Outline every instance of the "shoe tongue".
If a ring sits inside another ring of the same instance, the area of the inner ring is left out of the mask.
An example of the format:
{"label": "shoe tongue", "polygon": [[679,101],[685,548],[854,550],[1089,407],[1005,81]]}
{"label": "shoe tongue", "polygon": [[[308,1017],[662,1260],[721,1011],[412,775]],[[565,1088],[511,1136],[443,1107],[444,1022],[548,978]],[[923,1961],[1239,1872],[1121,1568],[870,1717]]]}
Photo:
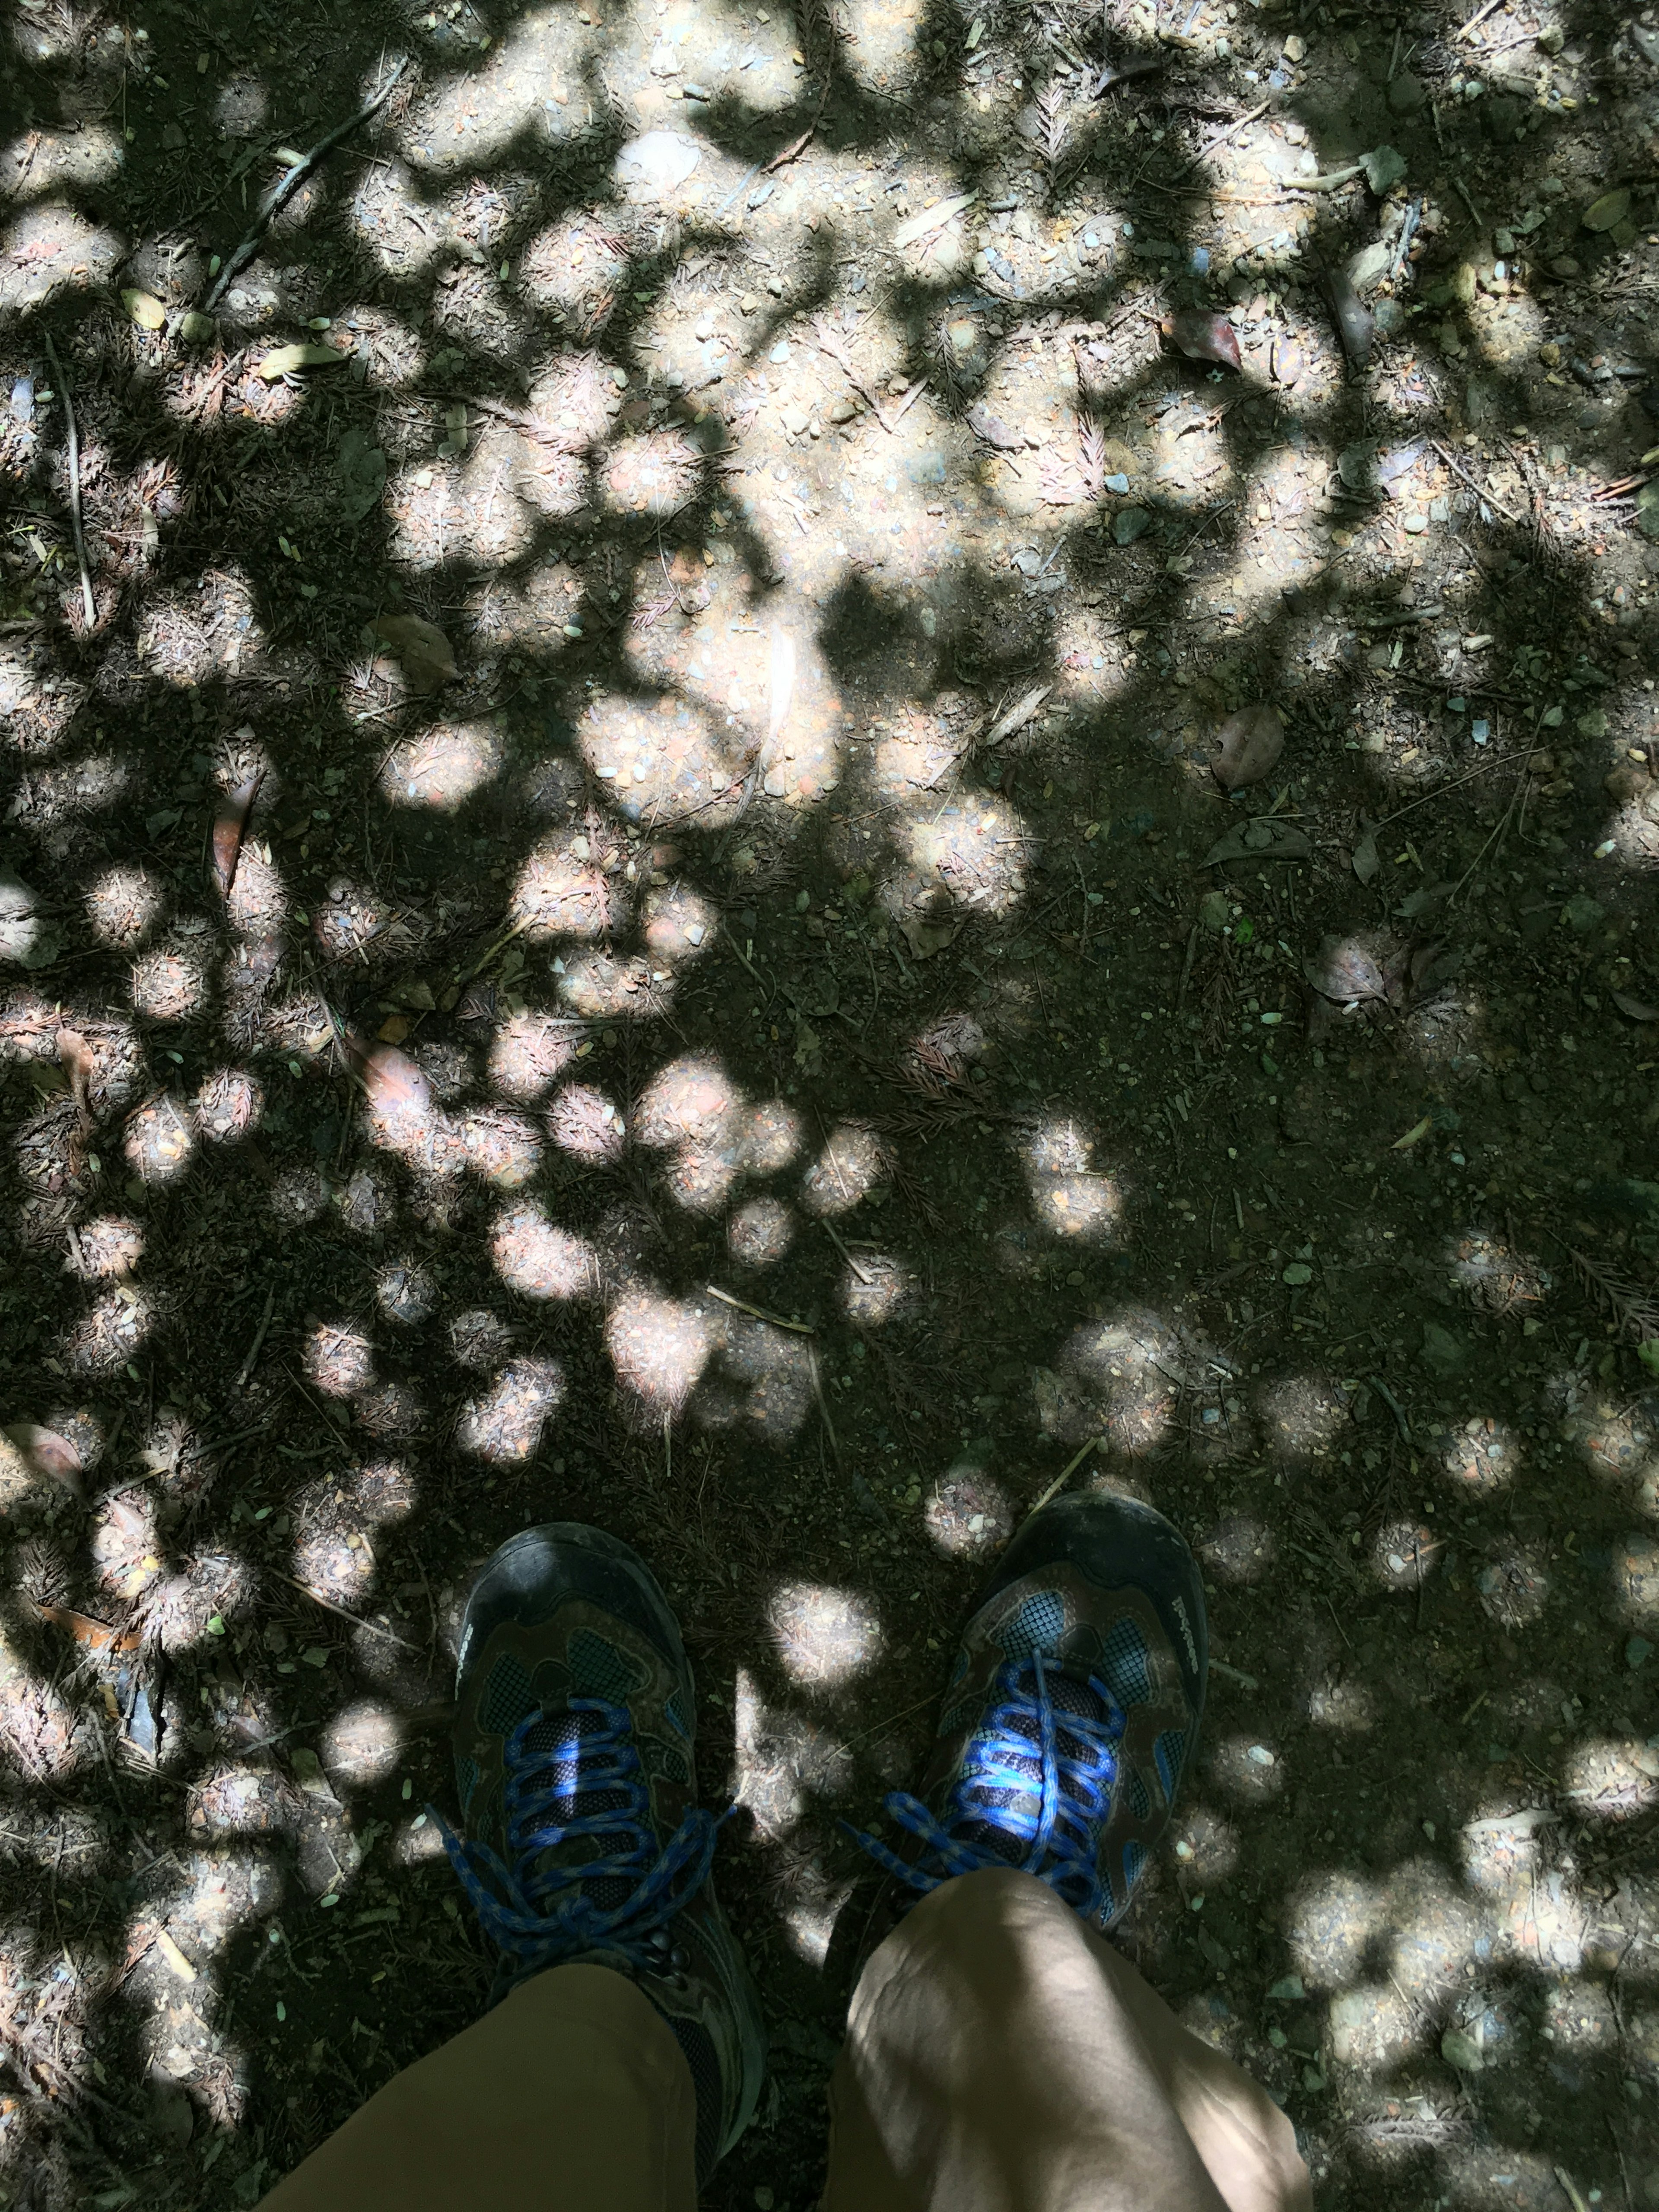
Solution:
{"label": "shoe tongue", "polygon": [[[531,1758],[546,1762],[546,1785],[555,1780],[562,1790],[580,1781],[581,1744],[605,1728],[604,1716],[593,1711],[566,1711],[539,1719],[526,1732],[525,1750]],[[585,1835],[537,1854],[537,1870],[570,1869],[609,1853],[611,1840],[602,1833]],[[562,1808],[568,1820],[585,1819],[623,1809],[629,1802],[626,1790],[610,1787],[577,1790]],[[599,1911],[612,1911],[628,1902],[635,1884],[628,1876],[614,1875],[593,1877],[580,1884],[583,1893]],[[619,1830],[615,1841],[620,1848],[631,1848],[632,1838]]]}

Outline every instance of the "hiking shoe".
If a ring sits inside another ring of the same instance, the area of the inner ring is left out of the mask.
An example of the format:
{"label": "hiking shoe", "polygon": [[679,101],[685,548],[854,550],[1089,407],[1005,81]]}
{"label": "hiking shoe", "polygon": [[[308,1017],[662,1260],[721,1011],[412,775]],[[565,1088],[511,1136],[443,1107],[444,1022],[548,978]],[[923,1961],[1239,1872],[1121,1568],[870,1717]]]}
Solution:
{"label": "hiking shoe", "polygon": [[765,2036],[758,2000],[709,1878],[720,1821],[696,1802],[694,1681],[674,1615],[646,1565],[627,1544],[588,1526],[561,1522],[526,1529],[501,1547],[480,1571],[462,1624],[453,1745],[464,1835],[437,1817],[452,1864],[501,1956],[489,2002],[545,1968],[569,1963],[606,1965],[627,1975],[664,2016],[684,2053],[697,2089],[696,2172],[700,2185],[751,2119],[764,2070]]}
{"label": "hiking shoe", "polygon": [[868,1948],[904,1909],[955,1875],[1009,1865],[1035,1875],[1094,1926],[1106,1929],[1125,1913],[1152,1850],[1168,1823],[1180,1781],[1195,1747],[1205,1690],[1208,1647],[1201,1577],[1184,1539],[1162,1514],[1121,1495],[1088,1492],[1064,1498],[1030,1517],[1012,1541],[969,1617],[949,1678],[934,1747],[917,1794],[892,1792],[884,1807],[904,1835],[897,1850],[855,1828],[848,1831],[891,1878],[878,1906]]}

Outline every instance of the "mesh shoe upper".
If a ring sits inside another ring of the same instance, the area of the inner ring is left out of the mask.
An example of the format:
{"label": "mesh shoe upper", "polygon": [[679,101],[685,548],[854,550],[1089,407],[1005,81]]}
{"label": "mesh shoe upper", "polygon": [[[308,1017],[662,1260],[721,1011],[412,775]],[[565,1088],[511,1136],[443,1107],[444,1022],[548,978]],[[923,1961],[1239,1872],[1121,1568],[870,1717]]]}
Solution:
{"label": "mesh shoe upper", "polygon": [[999,1864],[1017,1865],[1041,1879],[1102,1929],[1121,1917],[1170,1810],[1197,1738],[1207,1655],[1201,1581],[1186,1544],[1164,1516],[1121,1497],[1092,1494],[1064,1500],[1036,1516],[1017,1535],[967,1623],[945,1691],[934,1747],[917,1794],[893,1792],[885,1806],[903,1832],[898,1850],[866,1834],[857,1839],[904,1889],[923,1893],[953,1875]]}
{"label": "mesh shoe upper", "polygon": [[603,1963],[629,1973],[664,2015],[684,2051],[698,2088],[698,2171],[703,2177],[751,2117],[763,2069],[763,2035],[757,1998],[708,1878],[720,1823],[695,1801],[694,1682],[672,1613],[642,1562],[620,1541],[573,1523],[523,1531],[485,1565],[468,1603],[458,1671],[455,1764],[464,1836],[443,1829],[452,1862],[502,1956],[492,2002],[531,1973],[562,1963]]}

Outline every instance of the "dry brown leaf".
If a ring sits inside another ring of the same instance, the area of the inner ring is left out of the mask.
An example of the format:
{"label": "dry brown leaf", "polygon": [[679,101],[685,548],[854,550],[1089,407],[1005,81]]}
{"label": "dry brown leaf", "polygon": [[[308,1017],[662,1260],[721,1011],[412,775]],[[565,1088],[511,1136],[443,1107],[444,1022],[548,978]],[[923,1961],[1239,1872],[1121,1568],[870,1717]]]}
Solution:
{"label": "dry brown leaf", "polygon": [[287,374],[306,368],[328,368],[342,365],[350,357],[348,354],[319,343],[294,343],[276,349],[258,362],[257,373],[265,381],[275,381]]}
{"label": "dry brown leaf", "polygon": [[212,850],[216,879],[222,896],[228,898],[234,884],[248,819],[263,778],[263,769],[258,769],[235,787],[218,810],[212,835]]}
{"label": "dry brown leaf", "polygon": [[988,747],[998,744],[1025,726],[1036,714],[1054,687],[1051,684],[1044,684],[1033,688],[1024,695],[1000,717],[983,740]]}
{"label": "dry brown leaf", "polygon": [[1284,725],[1276,708],[1260,702],[1228,718],[1218,732],[1219,750],[1211,766],[1219,783],[1228,791],[1241,789],[1261,781],[1269,774],[1283,752]]}
{"label": "dry brown leaf", "polygon": [[411,1024],[408,1018],[399,1012],[386,1018],[376,1032],[378,1041],[392,1045],[399,1044],[410,1033]]}
{"label": "dry brown leaf", "polygon": [[1188,359],[1203,360],[1238,369],[1242,368],[1242,358],[1236,331],[1226,315],[1189,310],[1174,313],[1161,326],[1164,333]]}
{"label": "dry brown leaf", "polygon": [[136,1630],[123,1633],[74,1609],[51,1604],[39,1604],[34,1608],[38,1618],[64,1629],[88,1650],[126,1652],[138,1649],[143,1638]]}
{"label": "dry brown leaf", "polygon": [[1611,994],[1616,1007],[1632,1019],[1642,1023],[1659,1021],[1659,1008],[1647,1004],[1626,991],[1615,990]]}
{"label": "dry brown leaf", "polygon": [[1327,937],[1315,954],[1304,960],[1304,972],[1316,990],[1332,1000],[1344,1004],[1384,998],[1386,987],[1382,971],[1368,952],[1352,939]]}
{"label": "dry brown leaf", "polygon": [[79,1452],[70,1441],[54,1430],[26,1420],[6,1425],[1,1431],[23,1459],[31,1473],[52,1477],[77,1497],[83,1495],[82,1480],[84,1464]]}
{"label": "dry brown leaf", "polygon": [[445,634],[437,626],[417,616],[382,616],[373,624],[375,634],[399,662],[410,689],[422,693],[435,691],[458,674],[452,647]]}
{"label": "dry brown leaf", "polygon": [[1354,847],[1351,860],[1353,872],[1362,884],[1369,884],[1377,873],[1380,865],[1375,830],[1367,828]]}
{"label": "dry brown leaf", "polygon": [[82,1033],[67,1026],[61,1026],[57,1034],[58,1052],[76,1107],[82,1137],[90,1136],[94,1125],[90,1090],[96,1069],[90,1045]]}

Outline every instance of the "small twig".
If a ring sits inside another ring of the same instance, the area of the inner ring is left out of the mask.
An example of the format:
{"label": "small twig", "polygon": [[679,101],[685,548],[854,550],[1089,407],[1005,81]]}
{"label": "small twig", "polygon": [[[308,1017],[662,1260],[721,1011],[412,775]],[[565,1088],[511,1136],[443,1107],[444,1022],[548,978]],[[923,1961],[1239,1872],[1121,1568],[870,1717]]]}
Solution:
{"label": "small twig", "polygon": [[1273,100],[1267,99],[1227,126],[1204,146],[1176,173],[1178,176],[1188,173],[1238,131],[1265,113],[1273,104]]}
{"label": "small twig", "polygon": [[1500,0],[1483,0],[1483,3],[1469,19],[1451,33],[1454,40],[1466,40],[1473,31],[1500,4]]}
{"label": "small twig", "polygon": [[872,1286],[875,1280],[846,1244],[830,1223],[825,1218],[819,1223],[860,1279],[866,1286]]}
{"label": "small twig", "polygon": [[72,532],[79,569],[85,619],[88,633],[96,626],[96,610],[83,532],[78,434],[70,385],[49,332],[45,337],[46,349],[64,404],[67,436],[67,463]]}
{"label": "small twig", "polygon": [[325,136],[310,151],[289,167],[260,203],[253,224],[223,264],[204,303],[204,312],[211,314],[234,276],[252,260],[269,226],[310,173],[348,136],[372,116],[389,97],[408,66],[408,56],[398,62],[384,86],[358,111]]}
{"label": "small twig", "polygon": [[815,1333],[812,1325],[784,1318],[712,1285],[705,1285],[706,1294],[753,1317],[790,1332],[810,1336]]}
{"label": "small twig", "polygon": [[238,1388],[245,1388],[250,1379],[256,1360],[264,1343],[272,1317],[275,1294],[274,1286],[268,1291],[262,1316],[238,1377]]}
{"label": "small twig", "polygon": [[355,1626],[380,1637],[406,1650],[417,1650],[417,1647],[389,1630],[353,1613],[291,1577],[283,1575],[279,1577],[308,1597],[315,1603]]}
{"label": "small twig", "polygon": [[1106,1448],[1107,1438],[1103,1435],[1091,1437],[1079,1449],[1060,1474],[1044,1491],[1029,1510],[1028,1519],[1042,1510],[1058,1495],[1076,1469],[1093,1449]]}

